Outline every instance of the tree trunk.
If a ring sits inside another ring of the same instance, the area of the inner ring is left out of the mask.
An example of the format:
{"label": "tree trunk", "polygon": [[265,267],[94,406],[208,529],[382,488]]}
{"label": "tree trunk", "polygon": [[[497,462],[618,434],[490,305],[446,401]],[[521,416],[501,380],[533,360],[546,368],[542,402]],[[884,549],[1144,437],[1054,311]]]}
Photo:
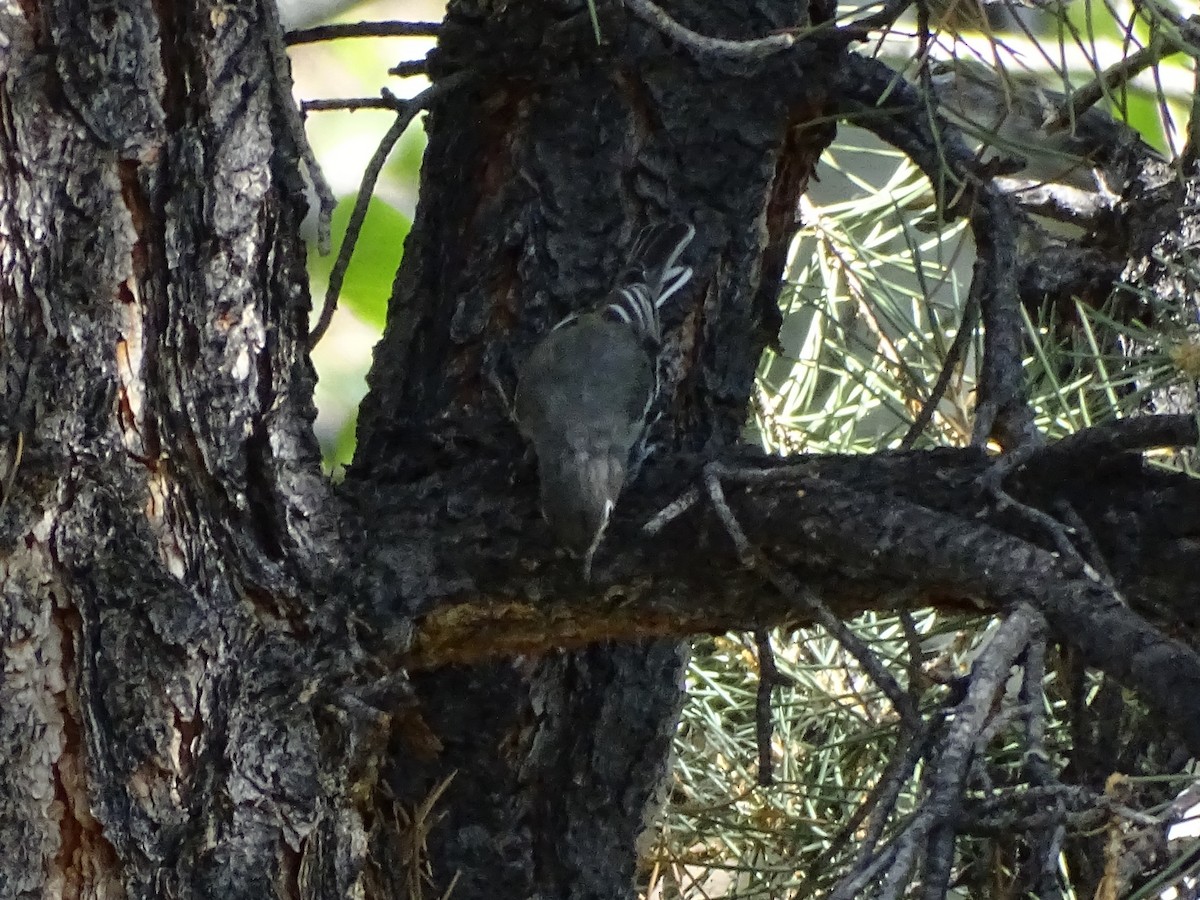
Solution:
{"label": "tree trunk", "polygon": [[[493,381],[511,397],[515,369],[541,331],[568,312],[593,305],[609,289],[633,230],[648,221],[694,222],[699,233],[686,259],[698,269],[686,302],[666,313],[671,342],[664,410],[652,438],[660,449],[713,450],[738,440],[760,351],[778,329],[777,293],[800,194],[833,129],[812,122],[826,113],[836,50],[766,67],[752,76],[698,63],[643,24],[617,19],[600,23],[606,42],[598,47],[581,7],[549,4],[511,6],[502,16],[486,15],[485,4],[452,3],[435,56],[434,76],[476,73],[479,87],[455,93],[431,115],[419,207],[360,415],[359,446],[350,478],[375,524],[388,514],[408,523],[381,527],[403,546],[403,559],[427,558],[440,574],[400,585],[401,609],[421,613],[436,599],[450,548],[432,549],[430,530],[449,529],[505,567],[551,545],[545,525],[531,525],[529,541],[489,547],[489,536],[518,496],[533,497],[535,480]],[[421,711],[444,748],[434,761],[420,767],[398,752],[386,776],[402,806],[415,807],[446,777],[446,817],[428,836],[433,895],[441,895],[457,876],[453,897],[631,897],[636,845],[666,784],[666,762],[680,705],[685,649],[673,641],[640,641],[470,668],[449,668],[421,675],[414,684]],[[685,24],[707,34],[744,38],[803,21],[795,3],[726,3],[719,9],[678,8]],[[455,524],[417,524],[432,509],[450,510]],[[452,567],[459,577],[482,587],[489,573]],[[521,506],[522,521],[536,522],[532,507]],[[383,495],[381,477],[397,486]]]}
{"label": "tree trunk", "polygon": [[0,531],[4,678],[0,681],[0,897],[99,896],[259,897],[292,892],[328,816],[329,790],[312,707],[296,703],[321,591],[338,560],[337,524],[311,428],[313,375],[305,347],[309,304],[298,225],[304,208],[294,149],[279,113],[282,100],[267,50],[272,21],[256,7],[201,3],[161,8],[133,0],[112,5],[63,2],[7,13],[0,103],[4,252],[0,263],[4,388],[0,430],[10,467]]}
{"label": "tree trunk", "polygon": [[[1024,503],[1070,502],[1113,564],[1121,594],[1065,559],[1030,521],[982,500],[977,486],[991,469],[980,452],[960,451],[801,462],[765,460],[737,449],[756,363],[778,328],[777,296],[798,204],[855,74],[845,50],[855,35],[817,26],[787,54],[766,55],[692,38],[673,39],[620,7],[602,5],[598,45],[584,3],[453,2],[429,71],[444,90],[432,105],[420,202],[361,413],[357,456],[341,491],[324,479],[311,429],[313,376],[306,348],[309,301],[298,229],[305,201],[275,11],[255,4],[62,3],[5,13],[0,106],[0,370],[0,651],[0,896],[236,898],[451,895],[459,897],[625,897],[633,894],[636,843],[662,799],[689,632],[813,620],[807,596],[821,593],[838,612],[909,602],[1037,608],[1060,639],[1131,687],[1196,750],[1199,746],[1200,659],[1178,636],[1195,632],[1197,487],[1182,477],[1149,472],[1134,455],[1150,438],[1125,432],[1033,456],[1008,487]],[[657,457],[625,495],[588,585],[537,517],[535,472],[506,410],[521,360],[554,321],[603,297],[638,226],[664,218],[695,223],[693,285],[667,309],[664,390],[651,436]],[[701,35],[741,40],[829,22],[829,4],[733,0],[719,5],[670,4],[668,12]],[[714,498],[651,539],[639,526],[695,482],[707,459],[727,466],[729,512],[773,562],[737,546]],[[1194,422],[1159,425],[1165,443],[1195,440]]]}
{"label": "tree trunk", "polygon": [[[379,721],[345,692],[347,635],[322,601],[342,559],[335,511],[310,431],[312,375],[303,347],[308,310],[299,240],[300,184],[272,60],[274,19],[262,10],[208,6],[176,12],[133,3],[109,9],[53,4],[35,27],[11,16],[4,86],[4,437],[11,461],[5,511],[3,741],[13,764],[3,768],[4,895],[43,893],[256,897],[271,893],[340,896],[359,876],[365,857],[356,786],[371,783]],[[541,327],[602,293],[635,221],[673,215],[702,226],[704,316],[691,314],[677,397],[659,429],[675,447],[734,440],[760,347],[773,328],[775,294],[797,196],[830,130],[822,126],[799,141],[793,128],[822,110],[823,85],[789,64],[769,74],[793,85],[785,91],[701,69],[703,82],[684,83],[684,61],[647,27],[631,26],[627,51],[596,47],[576,14],[557,52],[581,54],[566,68],[542,34],[558,21],[548,8],[487,20],[463,5],[444,38],[439,71],[473,67],[498,77],[452,97],[434,113],[423,201],[365,409],[351,492],[387,489],[424,513],[467,499],[448,527],[477,529],[510,494],[520,444],[482,378],[494,366],[503,382]],[[462,770],[445,802],[459,812],[429,840],[439,882],[463,867],[462,888],[505,883],[508,893],[627,894],[647,800],[661,781],[679,695],[683,651],[674,641],[656,641],[421,677],[420,710],[445,750],[424,772],[399,736],[388,780],[401,805],[456,768]],[[431,599],[418,557],[401,547],[402,586],[371,595],[410,614]],[[722,14],[745,33],[777,23],[731,9]],[[414,489],[447,462],[453,472],[433,497]],[[678,157],[696,154],[706,162],[679,176]],[[371,846],[389,863],[387,833]],[[501,474],[480,491],[480,473]]]}

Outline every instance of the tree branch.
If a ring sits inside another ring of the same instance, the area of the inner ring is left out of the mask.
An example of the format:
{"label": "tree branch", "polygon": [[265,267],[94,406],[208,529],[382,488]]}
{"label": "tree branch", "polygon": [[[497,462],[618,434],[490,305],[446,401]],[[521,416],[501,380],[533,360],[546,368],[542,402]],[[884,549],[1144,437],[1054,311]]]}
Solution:
{"label": "tree branch", "polygon": [[984,351],[979,382],[979,399],[973,443],[979,445],[994,435],[1006,450],[1037,444],[1040,440],[1033,421],[1033,413],[1027,402],[1022,359],[1024,328],[1018,297],[1016,274],[1016,217],[1013,201],[990,184],[985,184],[979,192],[971,224],[978,254],[970,288],[971,296],[977,298],[984,326]]}
{"label": "tree branch", "polygon": [[940,900],[945,896],[951,873],[964,789],[972,758],[983,749],[980,735],[1003,693],[1013,664],[1028,644],[1037,626],[1037,612],[1021,604],[990,637],[972,666],[967,694],[955,710],[934,764],[928,768],[929,794],[924,804],[931,810],[932,826],[928,831],[922,894],[928,900]]}
{"label": "tree branch", "polygon": [[796,38],[787,32],[750,40],[733,40],[709,37],[695,32],[679,23],[651,0],[624,0],[624,4],[634,15],[660,32],[701,56],[716,56],[734,59],[753,60],[763,59],[792,48],[796,43]]}
{"label": "tree branch", "polygon": [[287,44],[291,46],[317,42],[351,38],[414,36],[423,36],[436,37],[442,28],[438,22],[378,21],[328,25],[290,31],[285,36]]}
{"label": "tree branch", "polygon": [[454,88],[468,77],[468,73],[459,73],[442,79],[404,103],[395,121],[385,134],[365,170],[338,254],[331,271],[320,315],[309,336],[310,349],[318,343],[330,324],[345,276],[374,192],[374,187],[391,150],[417,115],[445,92]]}
{"label": "tree branch", "polygon": [[301,106],[302,113],[330,111],[353,111],[363,109],[382,109],[394,111],[402,111],[405,103],[390,95],[376,97],[350,98],[334,99],[318,99],[302,101]]}
{"label": "tree branch", "polygon": [[[762,460],[763,477],[723,495],[749,546],[769,548],[769,563],[787,582],[768,577],[777,590],[763,591],[760,574],[743,567],[740,553],[730,552],[724,526],[714,535],[712,519],[695,509],[663,529],[657,541],[600,568],[599,580],[611,582],[600,595],[579,582],[574,566],[525,563],[510,580],[499,578],[481,558],[471,565],[487,566],[493,590],[485,594],[461,585],[419,618],[406,663],[412,670],[481,661],[603,641],[738,630],[770,625],[794,628],[816,622],[817,614],[803,597],[809,591],[836,617],[850,617],[860,610],[933,605],[992,612],[1026,602],[1043,613],[1055,638],[1077,647],[1086,660],[1136,690],[1181,732],[1192,748],[1200,746],[1200,656],[1147,621],[1083,567],[1040,546],[1046,537],[1010,511],[990,509],[972,485],[989,464],[985,457],[950,451],[940,453],[806,460],[801,467]],[[1075,482],[1063,477],[1060,458],[1048,451],[1027,459],[1011,490],[1042,493],[1037,505],[1050,506],[1053,492],[1099,498],[1107,488],[1079,476],[1083,468],[1110,488],[1116,475],[1084,452],[1104,454],[1122,443],[1079,439]],[[1120,463],[1131,492],[1151,491],[1164,514],[1196,502],[1200,489],[1189,479],[1142,471],[1136,459]],[[1150,612],[1163,600],[1140,595],[1150,584],[1135,571],[1128,571],[1121,592]],[[1090,507],[1082,512],[1094,529],[1114,514]],[[1163,585],[1163,593],[1194,598],[1195,590]],[[667,498],[680,494],[678,479],[659,488]],[[1139,527],[1149,536],[1162,526],[1145,519]],[[1186,532],[1199,526],[1187,519],[1177,525]],[[1168,479],[1154,488],[1138,478]],[[614,543],[629,529],[617,522]],[[509,546],[490,528],[497,549]],[[1160,438],[1182,423],[1164,423]],[[788,583],[805,585],[803,593],[784,589]]]}
{"label": "tree branch", "polygon": [[894,70],[880,60],[864,57],[856,53],[847,53],[843,58],[843,68],[839,74],[841,105],[839,113],[849,121],[873,133],[906,154],[926,175],[934,189],[939,211],[944,217],[952,218],[968,212],[978,179],[975,175],[976,160],[973,152],[967,147],[961,131],[946,120],[937,109],[936,104]]}

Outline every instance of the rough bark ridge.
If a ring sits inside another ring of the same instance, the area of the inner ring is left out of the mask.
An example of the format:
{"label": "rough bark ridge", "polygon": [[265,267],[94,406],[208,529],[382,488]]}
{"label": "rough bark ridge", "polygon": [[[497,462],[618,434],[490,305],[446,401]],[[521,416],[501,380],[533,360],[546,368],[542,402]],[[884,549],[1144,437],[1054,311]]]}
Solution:
{"label": "rough bark ridge", "polygon": [[169,9],[134,0],[102,6],[66,0],[44,4],[40,18],[7,13],[0,101],[0,161],[4,242],[0,287],[4,388],[0,430],[5,449],[24,448],[0,522],[0,630],[4,667],[0,693],[0,806],[0,896],[263,897],[298,877],[300,849],[317,822],[323,790],[313,715],[295,710],[297,662],[305,658],[292,630],[312,630],[314,588],[337,557],[335,534],[311,428],[313,375],[304,350],[308,302],[298,224],[304,207],[257,7],[199,3]]}
{"label": "rough bark ridge", "polygon": [[[387,555],[371,564],[382,575],[366,592],[407,615],[427,609],[440,595],[479,584],[550,543],[543,528],[514,541],[506,524],[533,521],[531,471],[489,379],[511,388],[515,368],[539,333],[571,309],[592,304],[608,289],[630,235],[645,221],[669,218],[694,222],[698,233],[687,259],[698,271],[687,300],[667,311],[667,328],[674,334],[663,414],[654,436],[663,448],[714,449],[737,439],[761,348],[776,332],[778,284],[799,195],[832,130],[811,122],[828,111],[827,90],[838,56],[832,48],[746,73],[699,62],[649,28],[623,16],[601,22],[606,44],[597,48],[581,4],[514,5],[499,14],[476,3],[451,4],[432,73],[478,72],[478,86],[453,95],[430,116],[422,198],[360,416],[359,449],[349,480],[360,496],[396,485],[367,502],[373,531],[389,535]],[[427,841],[436,894],[458,873],[455,897],[617,897],[632,891],[635,842],[662,778],[679,703],[684,653],[674,643],[640,642],[521,662],[430,673],[414,679],[421,708],[444,750],[423,768],[404,762],[387,777],[402,807],[413,808],[451,772],[456,775],[443,796],[449,816]],[[677,5],[682,22],[707,34],[743,38],[807,21],[803,4],[731,3],[703,10]],[[473,547],[467,556],[446,554],[459,542]]]}

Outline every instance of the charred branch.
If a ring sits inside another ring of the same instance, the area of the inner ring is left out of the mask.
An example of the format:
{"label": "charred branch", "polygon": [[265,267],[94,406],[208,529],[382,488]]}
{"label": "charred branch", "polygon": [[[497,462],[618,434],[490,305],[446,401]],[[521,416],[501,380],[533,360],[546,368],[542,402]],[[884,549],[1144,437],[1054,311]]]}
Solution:
{"label": "charred branch", "polygon": [[[1058,501],[1072,504],[1104,553],[1142,536],[1140,547],[1107,558],[1117,583],[1112,587],[1076,557],[1057,554],[1052,538],[1016,510],[995,508],[977,485],[991,465],[985,456],[967,451],[809,459],[796,463],[742,457],[722,468],[726,514],[703,499],[651,539],[633,542],[631,515],[617,524],[612,551],[597,559],[598,588],[583,584],[569,560],[529,559],[510,579],[499,561],[540,528],[532,508],[507,519],[486,515],[488,540],[474,552],[468,542],[482,538],[473,528],[459,534],[460,543],[420,551],[462,563],[434,607],[417,612],[417,630],[405,662],[415,670],[609,641],[764,627],[800,627],[822,619],[813,606],[769,574],[776,568],[842,618],[868,608],[899,609],[930,605],[995,614],[1025,602],[1046,616],[1053,639],[1077,648],[1087,662],[1134,688],[1198,747],[1188,692],[1170,689],[1169,684],[1200,683],[1200,656],[1160,628],[1164,617],[1193,628],[1196,573],[1181,545],[1200,530],[1199,516],[1184,513],[1200,491],[1191,479],[1153,471],[1127,448],[1194,437],[1195,425],[1177,418],[1098,430],[1032,455],[1008,480],[1020,503],[1051,510]],[[659,473],[652,492],[629,504],[652,513],[656,496],[668,500],[687,489],[687,477]],[[737,548],[727,535],[730,515],[744,532],[745,547]],[[1131,495],[1152,492],[1156,503],[1127,505]]]}

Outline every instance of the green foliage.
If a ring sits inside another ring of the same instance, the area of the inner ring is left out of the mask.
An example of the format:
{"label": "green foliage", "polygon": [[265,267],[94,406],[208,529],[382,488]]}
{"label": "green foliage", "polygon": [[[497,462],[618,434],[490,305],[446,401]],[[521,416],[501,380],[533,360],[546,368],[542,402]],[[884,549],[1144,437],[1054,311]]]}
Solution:
{"label": "green foliage", "polygon": [[[355,411],[366,390],[365,376],[385,319],[387,305],[416,202],[420,166],[426,143],[424,129],[415,122],[391,151],[377,183],[329,329],[312,353],[318,376],[316,430],[328,469],[334,472],[353,455]],[[342,40],[295,46],[291,49],[292,71],[298,95],[303,99],[376,96],[387,79],[386,70],[400,59],[420,59],[432,47],[432,38],[399,37]],[[340,245],[365,165],[396,115],[392,112],[376,110],[310,112],[305,129],[328,181],[339,200],[332,222],[335,249]],[[309,252],[310,289],[318,315],[334,256],[324,258]],[[412,95],[423,88],[418,79],[387,83],[400,96]],[[433,18],[440,12],[435,2],[404,10],[416,18]],[[371,12],[361,6],[340,10],[339,20],[356,23]]]}
{"label": "green foliage", "polygon": [[[349,463],[354,453],[356,409],[366,390],[365,377],[373,347],[382,332],[395,274],[402,258],[405,239],[412,225],[411,213],[417,193],[420,166],[426,142],[423,128],[410,126],[384,167],[376,194],[370,199],[367,214],[343,283],[331,329],[313,352],[320,379],[317,398],[319,410],[318,431],[326,467],[332,472]],[[312,246],[309,255],[310,288],[318,303],[323,298],[335,255],[320,257]],[[335,248],[341,245],[356,196],[352,192],[340,198],[331,221]],[[317,119],[309,128],[318,133],[333,122]],[[377,141],[383,129],[371,135]]]}
{"label": "green foliage", "polygon": [[420,127],[410,127],[398,143],[383,170],[383,181],[400,187],[414,199],[419,181],[421,167],[427,142],[424,129]]}
{"label": "green foliage", "polygon": [[[377,331],[383,330],[393,280],[402,255],[403,244],[412,223],[408,216],[377,197],[372,197],[369,203],[367,215],[342,287],[339,304]],[[332,218],[332,228],[336,247],[345,239],[346,226],[355,202],[355,197],[347,197],[339,201]],[[310,248],[309,272],[314,281],[327,284],[334,255],[322,257]]]}
{"label": "green foliage", "polygon": [[[813,452],[868,452],[897,443],[937,377],[968,285],[963,265],[970,261],[961,223],[943,232],[931,231],[928,185],[913,166],[890,151],[876,149],[877,164],[890,167],[877,185],[865,184],[858,173],[844,173],[847,185],[861,194],[820,207],[806,203],[803,210],[807,224],[796,246],[792,273],[781,297],[785,315],[782,337],[787,354],[767,353],[762,361],[753,424],[755,435],[768,449],[803,449]],[[966,402],[973,387],[973,376],[967,371],[948,393],[941,423],[954,443],[969,434]],[[847,148],[859,153],[877,146],[862,133],[853,131]],[[841,155],[836,147],[826,159],[836,168]]]}

